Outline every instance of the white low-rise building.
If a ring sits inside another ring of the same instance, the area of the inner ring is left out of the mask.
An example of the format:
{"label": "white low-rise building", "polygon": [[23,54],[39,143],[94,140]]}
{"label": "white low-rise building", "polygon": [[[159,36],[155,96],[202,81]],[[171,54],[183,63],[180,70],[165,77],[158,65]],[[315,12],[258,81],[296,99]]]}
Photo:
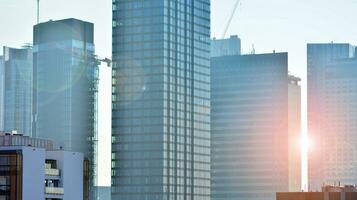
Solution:
{"label": "white low-rise building", "polygon": [[51,141],[47,140],[35,139],[19,135],[14,135],[10,133],[0,133],[0,199],[42,200],[85,200],[88,196],[88,175],[85,169],[87,164],[82,153],[72,152],[60,150],[56,150],[52,148]]}

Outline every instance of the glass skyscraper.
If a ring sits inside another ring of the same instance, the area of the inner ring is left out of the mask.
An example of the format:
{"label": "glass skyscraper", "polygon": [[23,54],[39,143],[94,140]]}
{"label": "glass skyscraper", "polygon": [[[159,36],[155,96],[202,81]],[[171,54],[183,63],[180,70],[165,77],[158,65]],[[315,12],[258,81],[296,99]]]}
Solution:
{"label": "glass skyscraper", "polygon": [[94,54],[93,34],[94,24],[74,19],[66,19],[58,21],[51,21],[39,24],[34,27],[34,45],[33,49],[34,71],[34,92],[33,103],[34,101],[33,116],[34,120],[33,127],[33,136],[39,138],[50,139],[54,141],[56,145],[66,150],[81,152],[90,160],[91,168],[91,184],[96,186],[97,168],[96,164],[97,150],[97,106],[98,74],[99,73]]}
{"label": "glass skyscraper", "polygon": [[113,0],[113,66],[112,109],[112,200],[210,200],[210,46],[210,0],[152,0],[148,1],[136,0]]}
{"label": "glass skyscraper", "polygon": [[5,72],[4,65],[4,61],[3,56],[0,56],[0,131],[4,131],[4,87],[5,89],[4,84]]}
{"label": "glass skyscraper", "polygon": [[313,144],[309,152],[309,184],[310,190],[319,190],[322,184],[333,184],[341,181],[342,184],[355,184],[357,181],[357,163],[355,160],[355,154],[356,138],[355,133],[356,129],[354,125],[356,112],[355,105],[357,90],[355,85],[356,81],[354,76],[356,64],[355,59],[350,59],[354,54],[354,47],[347,43],[334,43],[318,44],[307,44],[308,84],[308,125],[309,137]]}
{"label": "glass skyscraper", "polygon": [[27,48],[19,49],[4,47],[3,65],[0,64],[2,75],[2,84],[0,90],[2,93],[0,96],[0,109],[2,110],[3,130],[10,131],[14,130],[25,135],[30,136],[32,130],[31,126],[32,116],[32,74],[33,70],[32,59],[32,48]]}
{"label": "glass skyscraper", "polygon": [[321,141],[322,143],[322,152],[326,152],[326,155],[320,155],[323,159],[323,182],[332,184],[339,181],[343,184],[347,184],[354,185],[357,181],[357,148],[357,137],[355,133],[357,132],[357,127],[355,124],[357,120],[357,76],[357,58],[349,58],[336,61],[326,65],[325,76],[325,82],[323,92],[323,98],[325,99],[323,117],[324,115],[324,120],[322,124],[323,134]]}
{"label": "glass skyscraper", "polygon": [[247,55],[240,55],[213,57],[211,61],[212,77],[211,81],[212,133],[212,200],[275,200],[275,192],[282,191],[288,191],[288,53],[275,53],[273,54]]}
{"label": "glass skyscraper", "polygon": [[[323,142],[327,137],[327,131],[324,126],[328,121],[332,126],[333,122],[326,118],[326,110],[331,109],[324,104],[328,101],[324,95],[325,84],[329,83],[330,81],[326,79],[326,66],[331,63],[337,60],[349,58],[353,56],[354,49],[349,43],[331,43],[319,44],[307,44],[307,53],[308,91],[308,132],[309,138],[312,142],[312,147],[309,151],[308,160],[309,170],[309,189],[315,191],[321,189],[321,185],[323,185],[326,177],[324,173],[325,168],[329,168],[326,162],[326,158],[333,152],[327,150],[331,147],[325,147],[328,149],[324,149]],[[344,133],[336,133],[334,137]],[[328,161],[332,163],[334,159]],[[340,73],[337,70],[336,73]],[[339,179],[334,181],[340,181]]]}

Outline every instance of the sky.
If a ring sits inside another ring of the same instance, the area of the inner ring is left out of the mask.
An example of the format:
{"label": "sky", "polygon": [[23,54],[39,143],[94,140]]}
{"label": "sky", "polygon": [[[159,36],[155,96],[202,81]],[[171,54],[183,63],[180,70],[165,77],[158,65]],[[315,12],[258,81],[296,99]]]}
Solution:
{"label": "sky", "polygon": [[[289,52],[289,70],[292,74],[302,78],[303,101],[302,106],[303,116],[306,111],[306,43],[329,42],[348,42],[357,46],[357,30],[356,26],[357,12],[357,0],[242,0],[239,7],[228,30],[227,36],[232,35],[238,35],[242,40],[243,53],[250,53],[254,47],[256,53],[272,53],[274,50],[278,52]],[[111,57],[111,0],[41,0],[41,8],[40,21],[44,22],[51,19],[55,20],[67,18],[76,18],[95,23],[95,36],[96,54],[102,57]],[[32,29],[36,21],[36,0],[0,0],[0,46],[21,47],[24,43],[32,43]],[[110,186],[110,154],[111,114],[111,70],[104,65],[100,67],[99,122],[99,185]],[[236,0],[211,0],[212,13],[211,18],[212,37],[221,38],[233,6]],[[306,117],[303,118],[303,130],[306,130]]]}

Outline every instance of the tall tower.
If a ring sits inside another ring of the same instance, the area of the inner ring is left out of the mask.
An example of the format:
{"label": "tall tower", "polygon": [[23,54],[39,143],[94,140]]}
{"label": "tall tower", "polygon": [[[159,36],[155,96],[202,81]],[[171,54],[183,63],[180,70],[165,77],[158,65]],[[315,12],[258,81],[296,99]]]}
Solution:
{"label": "tall tower", "polygon": [[275,53],[273,54],[245,55],[236,55],[215,57],[211,58],[212,74],[211,84],[212,130],[212,160],[212,200],[275,200],[275,192],[288,190],[288,53]]}
{"label": "tall tower", "polygon": [[3,129],[7,131],[15,130],[20,133],[25,135],[30,136],[32,130],[31,126],[32,110],[32,75],[33,71],[32,58],[32,49],[30,48],[19,49],[4,47],[4,51],[3,64],[0,70],[3,72],[2,80],[0,79],[2,82],[0,90],[2,93],[0,96],[0,104],[3,115]]}
{"label": "tall tower", "polygon": [[357,182],[357,148],[357,138],[356,134],[357,130],[356,124],[357,114],[357,104],[356,100],[357,96],[357,58],[346,58],[337,60],[330,63],[325,66],[324,77],[324,86],[322,89],[322,96],[324,100],[324,110],[322,111],[323,119],[321,128],[323,134],[321,138],[322,157],[323,175],[322,181],[327,184],[332,184],[335,182],[340,182],[347,185],[352,185]]}
{"label": "tall tower", "polygon": [[[308,160],[309,170],[309,188],[314,191],[319,190],[324,183],[324,171],[325,167],[324,162],[325,156],[330,153],[328,149],[324,149],[323,142],[326,133],[324,131],[323,124],[326,119],[325,112],[325,106],[326,100],[323,93],[325,86],[325,78],[326,66],[330,63],[336,60],[348,58],[353,56],[353,49],[351,45],[346,43],[327,43],[325,44],[307,44],[307,50],[308,90],[308,132],[309,138],[312,142],[312,146],[309,150]],[[340,181],[339,179],[334,181]]]}
{"label": "tall tower", "polygon": [[33,124],[33,135],[39,138],[50,139],[55,141],[56,146],[61,147],[66,150],[81,152],[90,160],[91,184],[96,186],[97,168],[96,162],[97,152],[97,103],[98,67],[94,59],[93,30],[95,26],[91,23],[82,21],[75,19],[64,19],[64,20],[44,22],[34,26],[34,49],[33,53],[34,67]]}
{"label": "tall tower", "polygon": [[155,0],[147,1],[135,0],[131,1],[117,0],[113,2],[113,57],[112,138],[112,199],[131,200],[164,200],[183,199],[187,200],[210,199],[210,46],[210,0]]}
{"label": "tall tower", "polygon": [[5,76],[4,61],[3,56],[0,56],[0,131],[4,131],[4,92],[5,86],[4,88],[5,79],[4,81]]}

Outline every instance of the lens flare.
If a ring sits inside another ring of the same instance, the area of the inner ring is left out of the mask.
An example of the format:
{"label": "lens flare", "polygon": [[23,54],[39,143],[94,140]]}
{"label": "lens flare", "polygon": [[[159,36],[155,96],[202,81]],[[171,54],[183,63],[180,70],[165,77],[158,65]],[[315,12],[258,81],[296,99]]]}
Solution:
{"label": "lens flare", "polygon": [[311,142],[306,131],[301,134],[301,165],[302,163],[301,170],[301,181],[302,191],[308,191],[308,154],[309,150],[311,147]]}

